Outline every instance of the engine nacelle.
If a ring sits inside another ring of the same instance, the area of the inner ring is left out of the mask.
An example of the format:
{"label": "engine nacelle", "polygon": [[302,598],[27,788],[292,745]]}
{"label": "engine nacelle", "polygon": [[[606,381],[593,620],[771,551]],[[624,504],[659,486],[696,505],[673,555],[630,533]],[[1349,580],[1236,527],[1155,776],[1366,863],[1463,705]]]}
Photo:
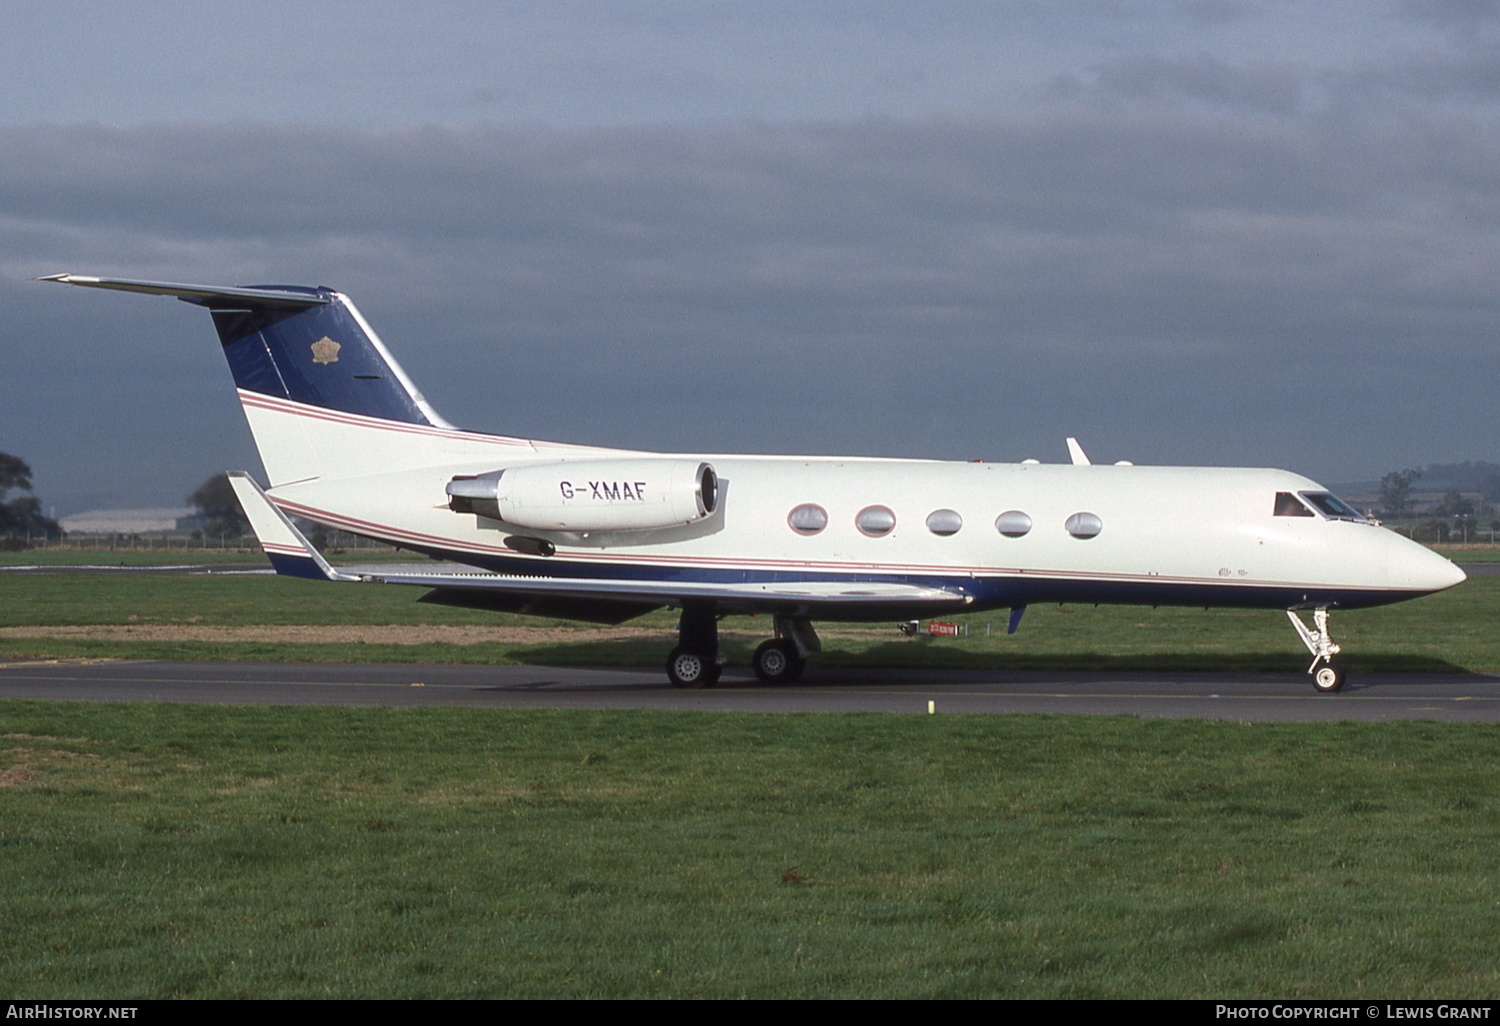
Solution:
{"label": "engine nacelle", "polygon": [[563,462],[515,467],[470,477],[455,477],[446,487],[450,509],[462,513],[472,513],[530,530],[583,532],[652,530],[681,526],[705,519],[715,511],[718,501],[718,479],[711,465],[694,460],[656,459],[627,459],[604,461]]}

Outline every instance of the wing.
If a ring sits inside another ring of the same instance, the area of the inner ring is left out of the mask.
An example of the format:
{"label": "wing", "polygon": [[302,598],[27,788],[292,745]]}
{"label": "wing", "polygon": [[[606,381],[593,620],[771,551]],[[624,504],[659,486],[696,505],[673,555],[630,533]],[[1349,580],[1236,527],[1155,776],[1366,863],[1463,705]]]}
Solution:
{"label": "wing", "polygon": [[533,576],[496,573],[452,563],[331,566],[247,473],[230,471],[229,479],[265,552],[278,574],[339,582],[413,585],[433,589],[422,601],[616,624],[662,606],[679,606],[688,601],[711,601],[723,612],[771,612],[802,616],[851,619],[901,619],[960,609],[974,600],[962,590],[889,582],[823,581],[811,582],[731,583]]}

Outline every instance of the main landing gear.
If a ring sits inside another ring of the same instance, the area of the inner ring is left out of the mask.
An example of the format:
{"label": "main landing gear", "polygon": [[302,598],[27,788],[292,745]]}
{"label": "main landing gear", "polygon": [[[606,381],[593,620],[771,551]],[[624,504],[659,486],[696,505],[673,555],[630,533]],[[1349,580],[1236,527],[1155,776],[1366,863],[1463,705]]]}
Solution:
{"label": "main landing gear", "polygon": [[669,655],[666,668],[671,683],[678,688],[711,688],[718,680],[726,660],[719,647],[717,633],[717,616],[712,605],[689,604],[683,607],[679,625],[679,644]]}
{"label": "main landing gear", "polygon": [[801,678],[808,654],[821,650],[821,643],[810,621],[803,617],[787,617],[778,615],[774,619],[775,638],[763,642],[755,651],[752,664],[758,679],[767,684],[793,683]]}
{"label": "main landing gear", "polygon": [[1287,610],[1287,614],[1302,641],[1313,655],[1313,660],[1309,670],[1313,686],[1319,693],[1333,693],[1341,690],[1345,683],[1345,670],[1333,664],[1333,656],[1340,652],[1340,646],[1332,641],[1328,626],[1328,606],[1317,606],[1313,612],[1315,629],[1309,629],[1298,616],[1295,610]]}
{"label": "main landing gear", "polygon": [[[717,633],[717,615],[712,606],[693,605],[683,606],[679,627],[679,643],[669,655],[666,668],[671,683],[678,688],[707,688],[716,684],[727,661],[719,647]],[[790,617],[777,615],[774,620],[775,637],[762,643],[755,651],[752,664],[757,677],[768,685],[799,681],[805,667],[807,655],[821,650],[821,643],[810,621],[804,617]]]}

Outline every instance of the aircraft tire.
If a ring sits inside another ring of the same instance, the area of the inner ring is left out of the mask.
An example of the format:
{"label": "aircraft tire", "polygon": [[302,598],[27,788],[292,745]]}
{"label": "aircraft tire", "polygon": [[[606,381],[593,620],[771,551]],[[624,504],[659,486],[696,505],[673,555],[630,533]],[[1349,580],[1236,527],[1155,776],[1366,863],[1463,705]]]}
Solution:
{"label": "aircraft tire", "polygon": [[758,646],[753,657],[753,668],[756,675],[764,684],[775,684],[793,682],[800,679],[805,663],[797,654],[792,644],[784,639],[770,639]]}
{"label": "aircraft tire", "polygon": [[1320,693],[1331,694],[1339,691],[1343,688],[1345,681],[1345,673],[1342,669],[1331,664],[1326,664],[1317,668],[1311,675],[1314,689]]}
{"label": "aircraft tire", "polygon": [[667,675],[675,688],[704,688],[713,686],[718,680],[721,668],[710,658],[679,646],[670,653],[666,666]]}

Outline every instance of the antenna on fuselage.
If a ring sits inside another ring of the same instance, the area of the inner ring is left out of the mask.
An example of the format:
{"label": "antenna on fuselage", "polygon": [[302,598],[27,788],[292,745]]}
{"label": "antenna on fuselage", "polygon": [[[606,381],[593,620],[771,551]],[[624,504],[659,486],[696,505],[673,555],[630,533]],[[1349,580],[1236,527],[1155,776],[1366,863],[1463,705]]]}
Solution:
{"label": "antenna on fuselage", "polygon": [[1078,466],[1087,466],[1092,464],[1075,437],[1069,436],[1066,441],[1072,464]]}

